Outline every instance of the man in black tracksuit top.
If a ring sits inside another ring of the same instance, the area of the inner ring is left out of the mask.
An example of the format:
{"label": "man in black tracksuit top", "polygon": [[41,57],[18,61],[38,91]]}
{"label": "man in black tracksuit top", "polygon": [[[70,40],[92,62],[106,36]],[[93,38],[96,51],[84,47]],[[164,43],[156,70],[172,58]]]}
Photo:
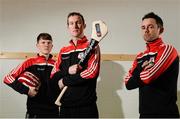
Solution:
{"label": "man in black tracksuit top", "polygon": [[93,50],[87,59],[82,67],[79,66],[78,63],[82,57],[85,50],[89,44],[89,42],[84,34],[84,32],[85,24],[83,16],[79,13],[73,12],[68,15],[68,28],[72,38],[67,46],[63,47],[60,51],[57,62],[56,62],[54,67],[52,73],[51,72],[52,81],[54,80],[56,82],[53,86],[61,89],[65,86],[69,86],[68,87],[60,101],[61,103],[60,113],[60,117],[67,118],[65,117],[72,118],[81,118],[79,117],[88,118],[97,118],[98,116],[98,112],[96,102],[97,98],[96,93],[96,85],[97,79],[99,75],[100,63],[100,53],[99,46],[98,46],[94,49]]}
{"label": "man in black tracksuit top", "polygon": [[144,52],[140,53],[137,55],[135,60],[134,60],[132,68],[129,71],[127,76],[126,74],[125,80],[126,88],[130,90],[135,88],[139,88],[139,108],[140,118],[177,118],[179,117],[179,113],[178,108],[176,103],[177,99],[177,82],[179,70],[179,59],[178,54],[176,50],[173,46],[165,44],[159,36],[163,31],[163,22],[161,18],[155,14],[153,13],[149,13],[142,18],[142,25],[141,27],[144,39],[146,42],[146,49]]}
{"label": "man in black tracksuit top", "polygon": [[27,102],[27,109],[26,118],[49,118],[58,117],[59,113],[58,107],[54,104],[54,100],[52,99],[53,95],[51,95],[50,88],[49,84],[50,74],[55,62],[52,58],[52,55],[48,53],[50,53],[53,45],[52,44],[52,37],[47,33],[41,33],[37,38],[37,48],[39,49],[39,53],[36,57],[30,58],[29,58],[16,68],[12,70],[9,74],[5,76],[4,81],[4,83],[11,87],[18,92],[22,94],[28,95]]}

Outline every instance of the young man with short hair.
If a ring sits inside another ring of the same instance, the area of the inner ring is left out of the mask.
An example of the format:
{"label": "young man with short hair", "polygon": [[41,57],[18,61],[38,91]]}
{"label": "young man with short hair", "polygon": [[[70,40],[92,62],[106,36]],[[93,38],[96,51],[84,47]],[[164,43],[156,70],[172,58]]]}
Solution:
{"label": "young man with short hair", "polygon": [[36,57],[26,59],[24,62],[12,70],[9,74],[4,77],[4,83],[6,84],[18,92],[22,94],[28,95],[27,100],[27,109],[26,118],[57,118],[59,114],[58,108],[54,103],[51,97],[50,86],[49,87],[50,74],[55,62],[52,58],[52,56],[50,53],[52,49],[53,45],[52,43],[53,41],[51,35],[47,33],[40,33],[37,38],[37,43],[36,45],[39,51],[39,52]]}

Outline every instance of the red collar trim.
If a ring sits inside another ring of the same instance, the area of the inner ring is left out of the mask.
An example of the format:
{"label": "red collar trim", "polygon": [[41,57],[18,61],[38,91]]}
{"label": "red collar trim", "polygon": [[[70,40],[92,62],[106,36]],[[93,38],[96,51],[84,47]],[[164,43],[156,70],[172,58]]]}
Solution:
{"label": "red collar trim", "polygon": [[159,38],[151,42],[148,42],[147,44],[147,48],[151,48],[159,46],[162,44],[163,44],[163,42],[161,38]]}

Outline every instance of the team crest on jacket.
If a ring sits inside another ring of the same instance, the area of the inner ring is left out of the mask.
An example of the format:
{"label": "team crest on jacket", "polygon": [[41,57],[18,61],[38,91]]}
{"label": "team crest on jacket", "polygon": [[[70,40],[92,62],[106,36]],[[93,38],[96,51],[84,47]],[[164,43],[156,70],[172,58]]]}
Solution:
{"label": "team crest on jacket", "polygon": [[150,63],[154,63],[155,61],[155,57],[151,57],[149,61]]}
{"label": "team crest on jacket", "polygon": [[84,55],[84,52],[82,52],[78,54],[78,59],[81,59],[79,60],[83,59]]}

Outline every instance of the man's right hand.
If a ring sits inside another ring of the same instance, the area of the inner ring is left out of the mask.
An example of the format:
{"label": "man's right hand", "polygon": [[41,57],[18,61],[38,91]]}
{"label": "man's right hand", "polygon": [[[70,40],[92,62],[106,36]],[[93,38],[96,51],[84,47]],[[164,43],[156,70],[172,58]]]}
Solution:
{"label": "man's right hand", "polygon": [[69,67],[69,72],[68,70],[69,74],[71,74],[72,75],[77,73],[78,71],[82,69],[82,66],[81,68],[79,64],[75,64]]}
{"label": "man's right hand", "polygon": [[145,61],[142,65],[142,67],[145,71],[146,70],[150,68],[154,65],[154,63],[149,61]]}
{"label": "man's right hand", "polygon": [[28,95],[31,97],[33,97],[37,95],[38,91],[39,90],[35,87],[29,87]]}

